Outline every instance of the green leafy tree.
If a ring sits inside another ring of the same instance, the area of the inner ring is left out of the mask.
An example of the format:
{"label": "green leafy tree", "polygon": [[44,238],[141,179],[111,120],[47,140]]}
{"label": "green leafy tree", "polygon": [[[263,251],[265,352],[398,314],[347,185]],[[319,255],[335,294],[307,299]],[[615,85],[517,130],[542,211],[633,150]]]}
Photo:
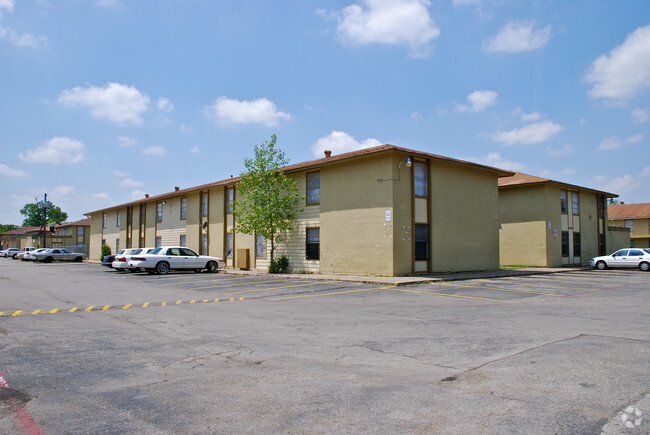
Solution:
{"label": "green leafy tree", "polygon": [[280,168],[287,166],[289,161],[281,150],[276,147],[277,137],[274,133],[270,140],[254,147],[254,158],[245,158],[244,163],[246,171],[241,174],[241,182],[237,184],[238,199],[233,202],[233,213],[235,217],[235,231],[246,234],[255,234],[260,235],[270,242],[270,251],[271,265],[274,266],[274,253],[276,244],[282,243],[288,231],[292,229],[296,214],[298,202],[305,198],[299,194],[295,180],[288,178]]}
{"label": "green leafy tree", "polygon": [[[43,222],[43,209],[39,209],[37,203],[28,203],[19,211],[25,218],[22,225],[25,226],[42,226]],[[59,224],[65,222],[68,216],[67,213],[63,212],[60,207],[52,205],[47,212],[47,223],[55,223]]]}
{"label": "green leafy tree", "polygon": [[0,233],[1,233],[12,230],[18,228],[18,226],[13,224],[0,224]]}

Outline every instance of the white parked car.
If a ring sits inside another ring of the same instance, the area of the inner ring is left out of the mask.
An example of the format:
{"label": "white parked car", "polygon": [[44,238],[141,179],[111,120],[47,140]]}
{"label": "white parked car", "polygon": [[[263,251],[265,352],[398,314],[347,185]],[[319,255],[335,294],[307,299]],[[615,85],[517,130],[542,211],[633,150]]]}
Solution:
{"label": "white parked car", "polygon": [[36,261],[36,254],[41,253],[47,250],[47,248],[40,248],[35,250],[25,253],[22,258],[23,261]]}
{"label": "white parked car", "polygon": [[114,261],[111,263],[111,267],[119,271],[140,271],[139,267],[133,267],[129,265],[129,263],[133,256],[140,254],[145,254],[155,249],[156,248],[128,248],[130,249],[121,250],[119,254],[115,255]]}
{"label": "white parked car", "polygon": [[590,266],[600,270],[603,270],[609,268],[638,268],[643,271],[650,271],[650,249],[646,248],[625,248],[617,251],[610,255],[595,257],[590,262]]}
{"label": "white parked car", "polygon": [[9,248],[5,250],[4,250],[2,255],[4,256],[2,257],[14,257],[12,256],[21,250],[17,248]]}
{"label": "white parked car", "polygon": [[192,270],[199,272],[204,269],[211,273],[217,273],[220,268],[225,268],[225,264],[222,259],[216,257],[199,255],[189,248],[176,246],[168,246],[154,249],[147,254],[132,256],[130,261],[128,262],[130,267],[143,269],[150,273],[166,274],[171,270]]}
{"label": "white parked car", "polygon": [[22,260],[25,254],[32,251],[34,251],[38,248],[32,247],[25,247],[25,248],[14,254],[13,254],[12,258],[17,260],[18,259]]}
{"label": "white parked car", "polygon": [[49,248],[41,252],[34,254],[36,261],[41,261],[45,263],[50,263],[54,261],[65,261],[82,262],[84,254],[71,252],[66,249],[60,248]]}

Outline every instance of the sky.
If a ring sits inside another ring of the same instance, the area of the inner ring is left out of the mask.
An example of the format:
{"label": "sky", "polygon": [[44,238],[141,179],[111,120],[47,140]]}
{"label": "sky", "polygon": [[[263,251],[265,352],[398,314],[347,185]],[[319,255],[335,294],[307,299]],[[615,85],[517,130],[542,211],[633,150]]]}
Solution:
{"label": "sky", "polygon": [[277,1],[245,0],[0,0],[0,224],[22,224],[21,207],[45,196],[69,215],[68,222],[83,218],[85,213],[163,193],[226,179],[243,171],[243,159],[253,155],[253,148],[277,133],[278,145],[293,164],[322,157],[326,148],[336,154],[382,144],[390,144],[615,193],[626,203],[650,202],[650,0],[287,0]]}

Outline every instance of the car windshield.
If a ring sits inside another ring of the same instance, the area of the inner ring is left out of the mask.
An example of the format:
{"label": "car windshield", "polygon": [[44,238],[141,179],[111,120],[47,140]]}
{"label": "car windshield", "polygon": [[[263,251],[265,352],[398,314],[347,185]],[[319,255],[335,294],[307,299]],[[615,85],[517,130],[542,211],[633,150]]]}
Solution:
{"label": "car windshield", "polygon": [[159,253],[162,249],[163,248],[156,248],[149,252],[150,254],[154,254],[154,255]]}

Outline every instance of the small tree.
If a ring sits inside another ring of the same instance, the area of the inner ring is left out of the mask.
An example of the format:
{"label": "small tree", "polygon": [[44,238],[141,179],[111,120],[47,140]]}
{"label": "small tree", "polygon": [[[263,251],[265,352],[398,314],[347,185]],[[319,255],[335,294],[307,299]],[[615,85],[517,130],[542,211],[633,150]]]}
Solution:
{"label": "small tree", "polygon": [[110,256],[111,254],[111,249],[109,245],[105,244],[104,243],[101,247],[101,252],[100,261],[102,261],[105,256]]}
{"label": "small tree", "polygon": [[270,241],[271,247],[270,251],[271,265],[274,265],[274,253],[276,244],[283,242],[287,231],[292,229],[296,211],[296,205],[305,197],[298,194],[296,182],[288,177],[279,169],[287,165],[289,161],[281,150],[276,147],[277,137],[274,133],[270,140],[254,147],[254,158],[245,158],[244,163],[246,171],[241,174],[241,182],[237,185],[238,199],[233,202],[233,213],[235,217],[235,231],[246,234],[257,234]]}

